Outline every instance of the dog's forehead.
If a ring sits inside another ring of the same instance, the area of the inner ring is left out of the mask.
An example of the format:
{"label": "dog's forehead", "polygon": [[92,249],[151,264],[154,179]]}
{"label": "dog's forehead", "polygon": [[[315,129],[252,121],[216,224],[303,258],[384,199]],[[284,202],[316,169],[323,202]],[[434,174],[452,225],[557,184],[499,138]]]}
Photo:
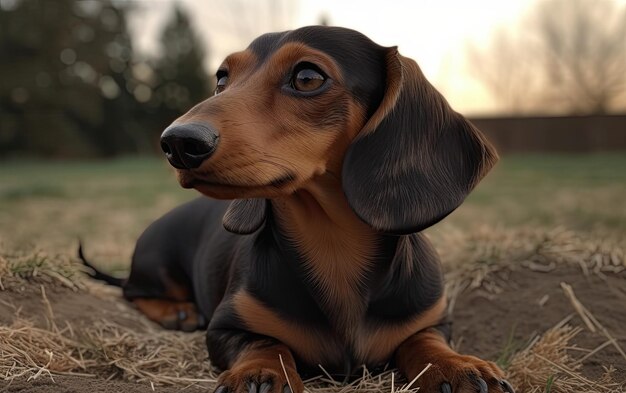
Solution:
{"label": "dog's forehead", "polygon": [[251,51],[258,58],[260,62],[262,62],[279,47],[279,43],[281,40],[289,31],[284,32],[279,32],[267,33],[262,35],[257,38],[249,45],[247,49]]}
{"label": "dog's forehead", "polygon": [[248,48],[257,58],[259,63],[263,63],[270,56],[286,43],[299,42],[328,54],[344,69],[362,61],[370,61],[381,58],[386,49],[359,32],[346,28],[322,26],[309,26],[293,30],[282,32],[264,34],[253,41]]}
{"label": "dog's forehead", "polygon": [[309,26],[294,30],[276,33],[269,33],[261,36],[254,40],[246,50],[254,55],[257,67],[264,63],[285,44],[297,42],[327,54],[340,68],[343,78],[344,87],[360,102],[367,108],[368,117],[371,115],[382,99],[386,78],[386,57],[391,48],[380,46],[364,35],[354,30],[339,27],[317,26]]}

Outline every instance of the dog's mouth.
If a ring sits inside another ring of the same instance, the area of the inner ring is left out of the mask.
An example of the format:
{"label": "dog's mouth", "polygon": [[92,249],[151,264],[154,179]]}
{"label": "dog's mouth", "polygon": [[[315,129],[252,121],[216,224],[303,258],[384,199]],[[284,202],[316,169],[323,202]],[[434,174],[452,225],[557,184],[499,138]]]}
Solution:
{"label": "dog's mouth", "polygon": [[272,181],[267,185],[270,187],[274,187],[279,188],[284,186],[296,180],[296,176],[290,172],[279,177]]}
{"label": "dog's mouth", "polygon": [[296,175],[290,172],[279,176],[269,182],[261,183],[250,183],[225,181],[216,177],[199,174],[189,170],[178,170],[178,178],[180,185],[184,188],[189,189],[194,188],[201,192],[214,190],[217,191],[228,191],[241,192],[253,189],[266,189],[278,191],[296,180]]}

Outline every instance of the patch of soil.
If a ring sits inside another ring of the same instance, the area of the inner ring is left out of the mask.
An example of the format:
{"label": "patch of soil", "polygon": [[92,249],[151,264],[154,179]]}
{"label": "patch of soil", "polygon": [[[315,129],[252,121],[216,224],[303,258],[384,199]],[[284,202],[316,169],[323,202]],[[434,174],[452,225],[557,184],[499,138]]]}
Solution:
{"label": "patch of soil", "polygon": [[[536,334],[540,334],[551,328],[568,316],[573,315],[570,325],[585,327],[583,322],[560,286],[562,282],[571,285],[578,299],[596,318],[618,342],[622,348],[626,348],[626,273],[618,275],[612,274],[602,277],[592,274],[586,277],[577,266],[563,266],[548,273],[536,272],[522,267],[499,273],[503,276],[496,280],[502,291],[496,294],[476,290],[459,297],[453,311],[453,336],[455,341],[460,344],[460,351],[496,360],[508,345],[516,345],[516,349],[522,349]],[[584,374],[595,379],[605,372],[602,366],[613,365],[617,370],[615,376],[617,381],[626,381],[626,361],[614,346],[608,346],[586,360],[583,369]],[[601,332],[592,333],[586,328],[575,338],[574,343],[580,348],[592,350],[608,340]],[[587,352],[580,352],[578,356],[583,357]]]}
{"label": "patch of soil", "polygon": [[[498,281],[502,291],[495,295],[479,289],[458,297],[453,313],[455,342],[460,345],[460,351],[493,360],[497,359],[511,340],[521,348],[536,334],[541,334],[568,316],[574,314],[570,323],[579,326],[585,326],[559,286],[562,281],[572,286],[578,298],[618,341],[622,347],[626,348],[626,274],[601,277],[596,275],[584,276],[577,267],[563,267],[549,273],[542,273],[519,267],[500,273]],[[46,288],[46,294],[57,324],[67,321],[78,327],[104,319],[110,319],[128,326],[139,323],[134,310],[120,300],[120,291],[108,291],[98,294],[72,291],[65,289]],[[37,380],[29,381],[22,379],[9,382],[0,382],[0,392],[42,393],[47,392],[153,392],[151,385],[105,379],[69,376],[55,376],[53,381],[43,374]],[[28,286],[19,291],[0,291],[0,324],[10,324],[15,314],[34,319],[38,324],[45,323],[47,308],[38,286]],[[626,362],[614,347],[608,346],[586,361],[584,370],[587,375],[595,378],[603,372],[602,366],[612,364],[617,368],[616,380],[626,382]],[[576,339],[575,343],[581,348],[593,349],[607,340],[603,335],[585,330]],[[181,387],[155,387],[157,392],[179,392]],[[189,387],[186,392],[206,392],[205,388]]]}
{"label": "patch of soil", "polygon": [[98,320],[107,319],[131,327],[137,324],[136,312],[126,302],[120,301],[122,296],[120,289],[106,287],[94,293],[79,291],[73,291],[63,287],[45,286],[45,291],[42,292],[42,286],[26,285],[17,289],[0,292],[0,324],[10,324],[16,315],[31,320],[38,326],[46,326],[46,320],[48,316],[48,308],[44,300],[44,295],[49,303],[56,323],[60,325],[66,321],[73,325],[80,327]]}

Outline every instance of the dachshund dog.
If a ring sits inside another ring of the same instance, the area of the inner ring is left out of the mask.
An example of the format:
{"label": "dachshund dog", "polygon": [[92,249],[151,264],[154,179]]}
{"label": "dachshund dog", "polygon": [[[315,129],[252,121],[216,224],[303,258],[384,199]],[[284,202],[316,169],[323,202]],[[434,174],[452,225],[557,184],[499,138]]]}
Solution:
{"label": "dachshund dog", "polygon": [[498,159],[495,151],[476,128],[450,107],[411,59],[401,56],[395,47],[382,47],[356,31],[335,27],[310,26],[286,32],[266,34],[254,40],[246,50],[229,55],[218,69],[215,95],[191,109],[163,132],[160,143],[183,188],[194,188],[206,196],[176,208],[152,224],[138,240],[128,281],[123,282],[124,295],[142,312],[165,327],[191,330],[207,327],[207,344],[211,362],[222,371],[216,393],[302,393],[303,385],[300,375],[318,371],[320,365],[331,374],[349,376],[362,364],[373,370],[390,362],[411,381],[429,364],[433,365],[417,380],[421,392],[514,392],[495,363],[456,353],[448,346],[449,328],[441,267],[436,252],[421,232],[453,212]]}

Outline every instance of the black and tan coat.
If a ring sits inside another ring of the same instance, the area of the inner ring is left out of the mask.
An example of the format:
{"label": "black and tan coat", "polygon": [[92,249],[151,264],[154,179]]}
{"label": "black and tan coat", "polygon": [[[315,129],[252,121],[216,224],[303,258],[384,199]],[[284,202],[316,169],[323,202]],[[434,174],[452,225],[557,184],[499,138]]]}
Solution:
{"label": "black and tan coat", "polygon": [[391,361],[411,380],[429,363],[433,365],[419,380],[423,392],[513,392],[499,368],[492,363],[453,352],[447,344],[446,303],[439,259],[421,231],[452,213],[497,160],[497,154],[477,129],[452,109],[425,78],[414,61],[400,55],[396,49],[379,46],[358,32],[341,28],[318,26],[260,36],[246,50],[228,56],[217,72],[217,93],[178,119],[162,135],[162,146],[183,187],[193,188],[214,199],[201,198],[177,208],[151,225],[138,241],[130,276],[124,286],[125,294],[144,314],[168,327],[192,330],[207,324],[207,343],[212,363],[223,370],[219,380],[218,392],[282,392],[288,378],[294,393],[304,390],[299,373],[319,371],[318,364],[334,375],[347,375],[363,364],[373,369]]}

